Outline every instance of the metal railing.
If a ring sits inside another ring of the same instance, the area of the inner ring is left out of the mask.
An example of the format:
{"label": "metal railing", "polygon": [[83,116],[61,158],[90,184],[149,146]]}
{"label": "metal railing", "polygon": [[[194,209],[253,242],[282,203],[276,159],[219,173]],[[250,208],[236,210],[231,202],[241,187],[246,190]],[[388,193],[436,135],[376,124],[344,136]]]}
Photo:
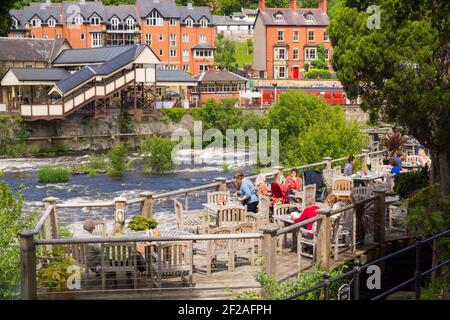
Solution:
{"label": "metal railing", "polygon": [[372,298],[371,300],[380,300],[398,291],[406,286],[415,283],[415,299],[420,301],[421,286],[423,278],[435,271],[449,264],[450,264],[450,258],[424,271],[421,270],[421,255],[423,245],[432,241],[445,237],[450,233],[450,229],[447,230],[423,240],[418,236],[414,244],[392,253],[372,261],[371,262],[361,266],[358,259],[356,260],[353,269],[330,280],[329,273],[325,272],[323,276],[324,281],[314,286],[296,293],[284,299],[289,300],[295,299],[314,291],[323,288],[325,300],[330,299],[330,285],[347,277],[354,276],[353,283],[353,300],[360,300],[360,278],[361,272],[371,266],[384,262],[389,259],[396,257],[404,253],[415,249],[415,272],[413,276],[392,288]]}

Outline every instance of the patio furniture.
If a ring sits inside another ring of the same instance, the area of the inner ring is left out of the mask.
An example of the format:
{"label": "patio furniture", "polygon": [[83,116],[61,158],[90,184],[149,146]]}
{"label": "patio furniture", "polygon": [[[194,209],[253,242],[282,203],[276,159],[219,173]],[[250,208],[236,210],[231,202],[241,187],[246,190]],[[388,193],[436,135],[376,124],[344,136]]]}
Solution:
{"label": "patio furniture", "polygon": [[[246,254],[250,253],[250,261],[253,265],[255,258],[255,239],[235,239],[232,246],[234,253],[234,255],[237,259],[239,257],[239,253],[243,253]],[[233,233],[237,234],[246,233],[251,233],[255,231],[255,226],[251,223],[242,223],[235,226]],[[259,244],[257,248],[260,248]]]}
{"label": "patio furniture", "polygon": [[337,166],[333,168],[335,171],[335,176],[342,176],[342,170],[341,166]]}
{"label": "patio furniture", "polygon": [[185,276],[188,275],[188,284],[190,288],[192,286],[193,270],[193,249],[191,240],[184,242],[174,242],[158,243],[156,246],[156,252],[150,252],[149,256],[150,272],[151,278],[158,288],[161,288],[162,284],[162,277],[172,277],[181,276],[181,280],[185,282]]}
{"label": "patio furniture", "polygon": [[[338,259],[339,252],[341,248],[349,247],[350,248],[354,247],[352,244],[354,238],[352,235],[352,229],[346,228],[341,224],[342,219],[345,212],[343,212],[336,217],[333,222],[332,237],[332,242],[331,246],[333,251],[334,259],[336,262]],[[351,211],[350,209],[346,211]]]}
{"label": "patio furniture", "polygon": [[238,206],[235,205],[231,206],[225,206],[219,207],[219,208],[217,212],[217,226],[221,227],[222,226],[233,226],[237,224],[245,222],[245,216],[247,212],[247,210],[245,206]]}
{"label": "patio furniture", "polygon": [[259,196],[258,211],[257,215],[258,214],[261,218],[261,227],[266,225],[270,223],[270,198],[266,196]]}
{"label": "patio furniture", "polygon": [[256,230],[258,230],[264,225],[263,220],[263,218],[258,214],[251,212],[246,212],[245,215],[244,221],[248,223],[251,223]]}
{"label": "patio furniture", "polygon": [[297,250],[298,270],[301,271],[301,266],[302,258],[305,257],[310,259],[313,264],[316,260],[317,235],[317,222],[315,222],[311,231],[307,229],[302,227],[298,228],[297,241]]}
{"label": "patio furniture", "polygon": [[353,179],[350,177],[339,176],[341,177],[336,177],[333,182],[332,193],[336,196],[338,200],[343,200],[350,201],[350,195],[352,191],[353,187]]}
{"label": "patio furniture", "polygon": [[208,192],[207,195],[207,203],[211,203],[216,204],[225,205],[229,202],[230,198],[230,192],[228,191],[216,191],[214,192]]}
{"label": "patio furniture", "polygon": [[332,184],[335,176],[336,176],[336,171],[333,169],[324,169],[322,173],[328,192],[331,192],[332,188]]}
{"label": "patio furniture", "polygon": [[313,205],[316,201],[316,185],[314,184],[308,184],[310,185],[305,185],[302,192],[302,202],[301,207],[304,208],[307,206],[307,203],[312,203]]}
{"label": "patio furniture", "polygon": [[92,231],[93,236],[106,237],[107,235],[107,231],[106,218],[102,218],[101,220],[95,221],[94,220],[95,228],[93,232]]}
{"label": "patio furniture", "polygon": [[136,243],[115,244],[101,243],[101,250],[102,253],[101,258],[102,287],[104,291],[106,287],[106,274],[115,274],[116,279],[127,276],[127,273],[131,273],[131,277],[133,281],[134,288],[137,289],[137,268]]}
{"label": "patio furniture", "polygon": [[[174,200],[174,204],[176,219],[177,227],[178,229],[188,231],[194,233],[199,233],[201,228],[205,226],[205,222],[200,215],[204,214],[200,210],[196,210],[184,211],[182,203],[175,199]],[[190,217],[187,216],[190,215]]]}
{"label": "patio furniture", "polygon": [[[275,204],[273,208],[273,220],[281,229],[285,226],[284,222],[277,219],[277,217],[282,216],[290,215],[289,210],[296,207],[296,205],[294,204]],[[278,240],[278,251],[281,252],[283,248],[287,246],[287,234],[285,233],[283,237],[283,241]]]}
{"label": "patio furniture", "polygon": [[359,199],[360,198],[365,199],[374,195],[372,188],[365,186],[361,187],[357,187],[353,188],[353,194],[357,195]]}
{"label": "patio furniture", "polygon": [[[228,259],[228,271],[234,270],[234,260],[233,243],[231,239],[219,239],[215,240],[208,240],[207,243],[206,260],[207,266],[207,275],[211,277],[212,270],[212,266],[217,267],[219,259],[217,258],[221,255],[226,255]],[[208,231],[209,234],[213,234],[217,235],[224,234],[232,234],[234,231],[234,227],[230,226],[223,226],[221,227],[215,228]]]}

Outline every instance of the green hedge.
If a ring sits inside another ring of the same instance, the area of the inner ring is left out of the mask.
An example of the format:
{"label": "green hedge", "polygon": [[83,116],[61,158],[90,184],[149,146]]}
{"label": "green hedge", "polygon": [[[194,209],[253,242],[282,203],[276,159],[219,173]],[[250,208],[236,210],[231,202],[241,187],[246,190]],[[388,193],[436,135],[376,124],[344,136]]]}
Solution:
{"label": "green hedge", "polygon": [[407,198],[413,193],[418,190],[428,186],[429,184],[429,170],[427,166],[426,166],[415,172],[414,171],[403,173],[396,175],[395,178],[394,190],[397,194],[403,198]]}
{"label": "green hedge", "polygon": [[316,78],[325,79],[330,79],[333,77],[331,72],[327,70],[323,69],[310,69],[310,70],[304,73],[305,78],[310,79],[318,79]]}
{"label": "green hedge", "polygon": [[39,169],[38,174],[38,181],[42,183],[50,183],[65,182],[69,181],[70,177],[70,174],[68,170],[64,168],[58,167],[54,168],[48,167],[43,167]]}
{"label": "green hedge", "polygon": [[179,123],[185,114],[187,113],[188,109],[187,109],[175,107],[173,108],[166,108],[160,109],[160,110],[163,114],[162,120],[166,122],[171,121],[177,123]]}

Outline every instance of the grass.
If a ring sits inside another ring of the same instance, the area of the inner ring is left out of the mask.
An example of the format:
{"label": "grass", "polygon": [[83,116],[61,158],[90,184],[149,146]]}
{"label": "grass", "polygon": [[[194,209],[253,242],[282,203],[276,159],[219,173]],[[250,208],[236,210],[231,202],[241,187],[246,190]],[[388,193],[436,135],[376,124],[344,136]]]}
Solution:
{"label": "grass", "polygon": [[249,55],[247,55],[247,46],[246,42],[231,41],[235,44],[235,48],[236,52],[235,51],[236,62],[240,68],[244,67],[244,65],[252,65],[253,63],[253,53]]}
{"label": "grass", "polygon": [[68,171],[72,174],[88,174],[91,176],[95,176],[106,171],[108,168],[108,163],[103,155],[92,155],[88,163],[84,164],[75,164],[70,166]]}
{"label": "grass", "polygon": [[58,167],[54,168],[48,167],[43,167],[39,169],[38,174],[38,181],[42,183],[49,183],[66,182],[70,180],[70,174],[68,170],[64,168]]}

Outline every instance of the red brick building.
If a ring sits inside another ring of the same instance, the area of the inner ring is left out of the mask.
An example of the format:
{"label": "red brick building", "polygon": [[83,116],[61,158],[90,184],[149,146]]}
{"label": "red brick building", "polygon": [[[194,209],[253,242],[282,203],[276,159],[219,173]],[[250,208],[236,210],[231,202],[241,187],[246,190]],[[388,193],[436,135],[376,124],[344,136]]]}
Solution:
{"label": "red brick building", "polygon": [[9,37],[20,37],[43,38],[51,39],[65,37],[73,48],[83,48],[118,45],[145,44],[149,45],[158,58],[163,62],[163,68],[170,69],[184,70],[194,74],[204,71],[214,64],[214,58],[215,28],[209,7],[193,7],[190,3],[185,7],[176,5],[175,0],[137,0],[136,5],[103,5],[101,1],[87,2],[39,3],[32,3],[20,10],[11,10],[10,14],[13,22],[13,28],[10,33]]}
{"label": "red brick building", "polygon": [[325,48],[329,66],[332,52],[331,43],[328,36],[327,29],[329,22],[326,12],[327,4],[326,0],[319,0],[319,8],[297,8],[297,4],[296,0],[290,0],[289,8],[266,8],[265,4],[265,0],[258,0],[259,12],[255,21],[254,30],[254,52],[259,54],[254,54],[254,59],[253,68],[258,71],[261,78],[287,79],[295,79],[301,77],[304,71],[305,64],[318,58],[317,48],[319,44],[323,44]]}

